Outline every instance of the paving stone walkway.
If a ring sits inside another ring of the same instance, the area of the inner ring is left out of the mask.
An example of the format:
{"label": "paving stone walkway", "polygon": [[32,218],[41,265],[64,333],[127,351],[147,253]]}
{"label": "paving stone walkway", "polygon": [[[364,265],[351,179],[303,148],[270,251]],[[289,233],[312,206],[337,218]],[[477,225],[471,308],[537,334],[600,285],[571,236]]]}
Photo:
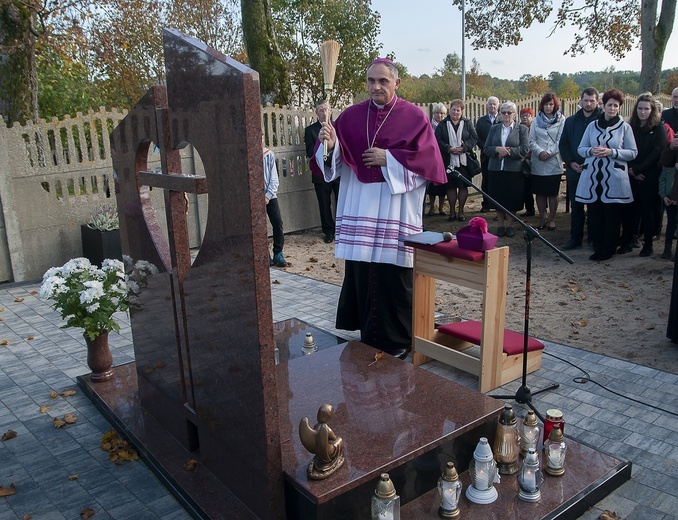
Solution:
{"label": "paving stone walkway", "polygon": [[[100,439],[111,426],[76,386],[75,376],[88,373],[84,340],[79,329],[61,329],[61,317],[37,294],[39,283],[0,285],[0,341],[7,340],[9,345],[0,345],[0,436],[10,429],[17,431],[17,437],[0,443],[0,486],[15,485],[16,494],[0,499],[0,519],[21,519],[30,514],[33,520],[80,519],[80,511],[90,507],[96,514],[93,519],[186,519],[191,518],[142,461],[128,462],[118,466],[108,461],[108,454],[100,448]],[[540,411],[555,407],[564,411],[567,435],[618,458],[633,461],[633,478],[581,517],[588,520],[596,519],[604,509],[612,510],[625,520],[678,519],[678,375],[558,344],[547,342],[542,369],[528,377],[528,385],[533,391],[556,381],[562,385],[556,390],[535,397],[535,404]],[[271,284],[275,322],[294,317],[347,338],[357,338],[357,334],[333,330],[335,307],[340,290],[337,286],[272,269]],[[122,333],[109,335],[115,365],[133,361],[134,355],[128,318],[121,314]],[[476,378],[435,361],[422,367],[472,388],[478,388]],[[79,421],[55,430],[53,418],[73,413]],[[50,389],[58,393],[71,389],[78,390],[74,396],[50,398]],[[512,395],[520,385],[517,381],[502,387],[500,392]],[[574,381],[583,376],[586,370],[590,381],[583,384]],[[633,402],[617,394],[628,395],[641,402]],[[517,405],[519,416],[526,411]]]}

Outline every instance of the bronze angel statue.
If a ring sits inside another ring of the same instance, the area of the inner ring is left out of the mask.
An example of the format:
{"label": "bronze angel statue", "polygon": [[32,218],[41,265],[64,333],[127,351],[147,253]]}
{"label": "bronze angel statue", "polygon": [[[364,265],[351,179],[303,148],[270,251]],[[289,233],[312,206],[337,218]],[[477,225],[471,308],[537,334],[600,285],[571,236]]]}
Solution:
{"label": "bronze angel statue", "polygon": [[313,480],[319,480],[327,478],[339,469],[344,464],[343,444],[342,439],[336,436],[327,423],[331,419],[334,409],[330,404],[324,404],[319,409],[317,415],[317,423],[312,429],[309,425],[308,418],[302,418],[299,427],[299,433],[301,441],[306,450],[315,455],[307,469],[307,476]]}

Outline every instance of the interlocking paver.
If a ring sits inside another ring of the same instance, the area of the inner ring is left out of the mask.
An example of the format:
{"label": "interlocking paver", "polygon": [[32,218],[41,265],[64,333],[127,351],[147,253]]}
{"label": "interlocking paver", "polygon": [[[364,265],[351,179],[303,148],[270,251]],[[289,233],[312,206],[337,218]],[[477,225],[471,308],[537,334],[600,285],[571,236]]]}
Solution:
{"label": "interlocking paver", "polygon": [[[33,519],[79,519],[81,510],[89,506],[97,512],[95,518],[185,520],[190,517],[141,460],[118,467],[108,461],[107,453],[100,449],[100,438],[111,426],[81,392],[70,398],[49,399],[49,391],[76,388],[74,377],[87,372],[84,339],[78,329],[61,329],[61,316],[31,292],[39,289],[38,283],[6,285],[0,288],[0,307],[4,308],[1,339],[10,339],[10,346],[0,347],[0,430],[15,429],[19,437],[0,444],[0,485],[15,481],[17,494],[0,500],[0,518],[19,518],[30,513]],[[562,409],[566,419],[566,434],[616,457],[634,462],[633,479],[581,516],[585,519],[596,519],[604,508],[615,511],[626,520],[674,519],[678,508],[678,416],[643,405],[651,403],[670,411],[678,411],[678,375],[547,341],[542,369],[527,378],[532,391],[557,382],[560,388],[534,397],[534,404],[542,411],[555,407]],[[333,330],[339,287],[275,269],[270,278],[282,282],[271,286],[275,321],[295,317],[349,339],[359,339],[359,333]],[[134,360],[130,329],[126,315],[118,315],[122,325],[121,335],[112,334],[110,339],[115,365]],[[477,378],[435,361],[421,367],[475,389]],[[77,415],[78,422],[61,430],[53,429],[52,418],[67,413]],[[521,384],[517,380],[494,392],[512,395]],[[642,402],[634,402],[609,392],[603,386]],[[584,384],[573,381],[586,375],[593,380]],[[51,407],[48,413],[40,413],[40,404]],[[520,415],[526,408],[514,403]],[[68,476],[77,474],[80,478],[70,481]],[[14,302],[15,297],[24,297],[24,302]]]}

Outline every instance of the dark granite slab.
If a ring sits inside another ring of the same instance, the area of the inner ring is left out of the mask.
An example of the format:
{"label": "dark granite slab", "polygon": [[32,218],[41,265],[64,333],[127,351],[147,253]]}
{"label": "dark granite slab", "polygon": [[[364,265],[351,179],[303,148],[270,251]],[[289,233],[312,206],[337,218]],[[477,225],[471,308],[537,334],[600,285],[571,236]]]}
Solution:
{"label": "dark granite slab", "polygon": [[[250,520],[260,518],[253,513],[206,467],[202,464],[200,453],[189,451],[179,442],[151,415],[142,408],[139,397],[136,363],[132,362],[113,368],[113,378],[106,382],[92,383],[88,375],[78,377],[78,384],[83,391],[95,404],[114,427],[133,443],[146,463],[168,489],[194,518],[205,518],[235,520]],[[198,468],[194,471],[188,471],[183,467],[190,458],[198,461]]]}
{"label": "dark granite slab", "polygon": [[303,356],[302,347],[307,333],[311,333],[318,350],[332,347],[349,341],[329,332],[325,331],[296,318],[292,318],[274,324],[274,333],[279,362],[283,363]]}
{"label": "dark granite slab", "polygon": [[[566,473],[561,477],[553,477],[546,474],[540,501],[535,503],[529,503],[519,499],[516,475],[503,475],[500,483],[496,485],[499,495],[497,501],[488,505],[480,505],[470,502],[465,496],[465,490],[470,484],[470,478],[467,471],[459,475],[464,487],[460,506],[461,518],[483,520],[491,519],[512,520],[545,519],[575,519],[615,489],[631,478],[631,463],[621,461],[567,438]],[[417,520],[423,518],[435,518],[440,504],[438,493],[435,489],[401,508],[401,520]]]}
{"label": "dark granite slab", "polygon": [[[308,500],[308,508],[317,510],[308,516],[319,518],[336,518],[337,513],[323,514],[318,507],[337,498],[345,500],[353,490],[359,491],[355,500],[362,503],[380,473],[400,469],[403,482],[408,481],[408,470],[401,471],[411,461],[413,474],[424,466],[432,467],[435,479],[427,484],[431,488],[439,475],[437,452],[452,441],[491,422],[504,406],[501,402],[390,356],[371,364],[377,350],[359,342],[352,342],[277,366],[283,469],[288,483]],[[319,405],[330,403],[336,411],[329,424],[337,435],[344,439],[346,463],[335,475],[323,481],[309,481],[305,470],[312,457],[302,446],[298,434],[299,421],[306,416],[313,424]],[[466,463],[478,436],[465,442]],[[288,488],[288,519],[297,516],[290,516],[290,492]],[[298,510],[294,515],[305,516]]]}

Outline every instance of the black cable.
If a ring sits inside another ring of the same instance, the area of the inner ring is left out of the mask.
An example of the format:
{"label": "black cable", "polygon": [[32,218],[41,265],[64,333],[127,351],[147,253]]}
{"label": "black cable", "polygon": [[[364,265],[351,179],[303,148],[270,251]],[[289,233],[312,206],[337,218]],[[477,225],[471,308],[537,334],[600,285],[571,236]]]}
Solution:
{"label": "black cable", "polygon": [[678,417],[678,413],[640,401],[628,396],[608,388],[604,385],[592,379],[587,371],[567,360],[545,351],[542,353],[568,364],[584,373],[586,377],[575,377],[572,381],[578,384],[585,384],[589,382],[594,384],[607,391],[615,395],[636,403],[646,406],[650,408],[664,412]]}

